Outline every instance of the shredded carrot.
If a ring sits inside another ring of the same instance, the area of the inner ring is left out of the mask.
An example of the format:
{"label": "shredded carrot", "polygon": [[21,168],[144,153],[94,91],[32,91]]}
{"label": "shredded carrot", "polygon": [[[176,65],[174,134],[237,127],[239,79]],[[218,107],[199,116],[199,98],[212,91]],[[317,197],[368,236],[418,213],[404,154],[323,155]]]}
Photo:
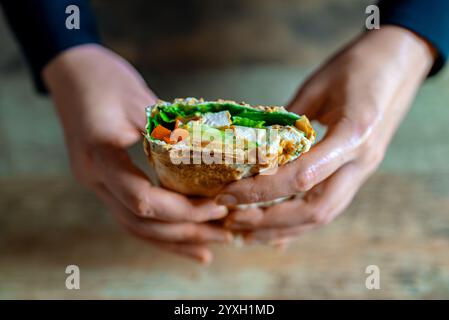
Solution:
{"label": "shredded carrot", "polygon": [[153,130],[150,136],[156,139],[164,141],[169,144],[174,144],[185,139],[189,136],[189,132],[186,130],[181,128],[177,128],[172,131],[166,128],[161,125],[157,125]]}
{"label": "shredded carrot", "polygon": [[169,138],[172,131],[166,128],[161,125],[157,125],[153,130],[150,136],[156,139],[163,140],[165,136],[166,137]]}

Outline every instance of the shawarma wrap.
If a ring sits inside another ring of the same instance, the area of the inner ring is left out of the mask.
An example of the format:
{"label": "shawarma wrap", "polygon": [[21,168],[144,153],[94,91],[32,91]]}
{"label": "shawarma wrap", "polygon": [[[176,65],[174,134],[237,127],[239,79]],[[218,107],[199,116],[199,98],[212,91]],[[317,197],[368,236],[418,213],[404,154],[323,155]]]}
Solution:
{"label": "shawarma wrap", "polygon": [[144,150],[158,177],[161,185],[169,189],[188,195],[213,197],[228,183],[257,174],[267,174],[274,173],[277,167],[294,160],[309,150],[315,139],[316,134],[307,118],[287,111],[283,107],[273,106],[253,106],[228,100],[206,101],[202,99],[188,98],[184,99],[175,99],[172,103],[160,101],[146,109],[147,121],[144,143]]}

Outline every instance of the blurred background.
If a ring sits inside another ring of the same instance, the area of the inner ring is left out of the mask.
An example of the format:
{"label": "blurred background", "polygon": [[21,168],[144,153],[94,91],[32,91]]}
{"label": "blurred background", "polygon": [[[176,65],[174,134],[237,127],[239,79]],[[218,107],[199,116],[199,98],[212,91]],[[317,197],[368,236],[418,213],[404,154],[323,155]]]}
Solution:
{"label": "blurred background", "polygon": [[[449,298],[449,74],[447,69],[425,83],[397,134],[380,169],[364,186],[349,209],[334,222],[318,231],[305,235],[284,252],[266,246],[214,246],[215,260],[210,267],[205,267],[161,251],[131,237],[118,227],[95,197],[80,187],[71,177],[60,127],[50,99],[35,92],[26,65],[2,15],[0,16],[0,298]],[[313,0],[142,1],[92,0],[104,43],[130,61],[142,74],[155,93],[164,100],[189,96],[211,99],[223,98],[265,105],[287,103],[307,75],[340,47],[363,30],[366,6],[374,1],[352,0]],[[65,266],[75,264],[81,268],[81,290],[68,291],[65,287]],[[367,290],[365,268],[373,263],[381,269],[381,290]],[[145,168],[145,158],[139,145],[132,149],[133,157]]]}

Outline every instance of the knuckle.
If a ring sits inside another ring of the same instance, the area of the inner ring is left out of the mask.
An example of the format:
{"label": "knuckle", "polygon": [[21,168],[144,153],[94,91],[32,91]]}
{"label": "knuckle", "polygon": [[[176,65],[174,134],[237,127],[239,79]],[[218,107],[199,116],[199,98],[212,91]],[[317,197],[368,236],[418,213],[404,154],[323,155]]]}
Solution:
{"label": "knuckle", "polygon": [[368,173],[372,173],[376,171],[378,169],[382,162],[385,156],[386,151],[377,147],[371,147],[373,148],[368,148],[365,153],[361,160],[363,165],[367,168]]}
{"label": "knuckle", "polygon": [[381,142],[378,137],[373,136],[369,135],[360,139],[355,152],[355,156],[365,165],[374,170],[380,165],[384,158],[386,151],[380,146]]}
{"label": "knuckle", "polygon": [[310,222],[315,225],[323,225],[327,224],[327,220],[324,215],[315,215],[311,217],[311,221]]}
{"label": "knuckle", "polygon": [[130,201],[129,202],[134,213],[138,216],[144,218],[153,218],[157,215],[156,214],[155,210],[149,205],[148,201],[145,196],[142,195],[144,194],[138,194],[136,195],[131,197]]}
{"label": "knuckle", "polygon": [[313,209],[312,210],[312,211],[309,218],[309,223],[316,225],[323,225],[328,223],[328,213],[326,209],[317,207]]}
{"label": "knuckle", "polygon": [[315,177],[315,173],[312,169],[306,168],[308,169],[303,169],[298,172],[293,178],[293,190],[296,192],[305,192],[309,190],[313,187],[313,182]]}
{"label": "knuckle", "polygon": [[360,113],[358,123],[357,125],[358,131],[362,133],[364,136],[367,132],[371,131],[372,127],[380,120],[381,114],[379,105],[375,100],[376,99],[371,99],[374,101],[372,101],[368,103],[370,107],[369,108],[365,108],[361,114]]}
{"label": "knuckle", "polygon": [[262,185],[261,184],[253,183],[252,182],[251,186],[248,191],[247,196],[249,201],[253,203],[263,201],[265,198],[266,197],[266,193],[262,187],[261,189]]}
{"label": "knuckle", "polygon": [[352,146],[356,148],[364,145],[366,138],[367,134],[366,134],[369,130],[369,125],[360,119],[356,120],[351,118],[343,118],[341,124],[348,136],[347,138],[351,143]]}
{"label": "knuckle", "polygon": [[343,118],[341,123],[344,128],[348,133],[351,141],[351,145],[362,152],[370,143],[373,139],[373,129],[378,122],[380,118],[380,114],[377,110],[378,108],[374,106],[374,107],[367,108],[355,118],[349,118],[347,117]]}
{"label": "knuckle", "polygon": [[323,219],[321,215],[315,214],[313,215],[311,215],[309,219],[309,223],[316,225],[321,225],[323,223]]}

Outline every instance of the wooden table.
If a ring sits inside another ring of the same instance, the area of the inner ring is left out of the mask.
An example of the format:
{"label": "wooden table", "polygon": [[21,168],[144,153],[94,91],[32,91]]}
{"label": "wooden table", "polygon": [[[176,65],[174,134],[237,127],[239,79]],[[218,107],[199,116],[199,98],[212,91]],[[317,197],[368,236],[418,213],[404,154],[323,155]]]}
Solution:
{"label": "wooden table", "polygon": [[[0,298],[286,298],[449,298],[449,191],[438,186],[447,185],[449,175],[410,175],[376,174],[362,189],[349,209],[333,223],[315,232],[305,235],[284,252],[265,246],[214,246],[215,259],[211,266],[205,267],[161,251],[131,237],[117,226],[102,206],[94,197],[67,178],[9,180],[3,179],[0,183],[1,196],[0,201]],[[67,290],[65,286],[65,267],[71,264],[79,265],[81,273],[81,290]],[[381,290],[368,290],[365,286],[365,268],[369,265],[376,265],[381,269]]]}

